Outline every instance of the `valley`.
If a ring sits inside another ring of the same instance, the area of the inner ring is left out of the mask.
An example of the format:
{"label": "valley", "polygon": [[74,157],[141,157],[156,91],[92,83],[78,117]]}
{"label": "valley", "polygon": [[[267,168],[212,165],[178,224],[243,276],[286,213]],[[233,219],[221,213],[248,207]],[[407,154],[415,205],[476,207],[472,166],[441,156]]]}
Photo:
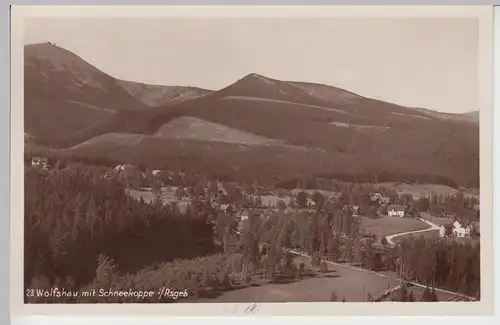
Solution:
{"label": "valley", "polygon": [[[335,86],[299,81],[285,81],[250,72],[218,90],[178,85],[153,85],[114,78],[74,53],[50,43],[25,45],[24,58],[25,206],[26,254],[25,285],[44,286],[65,280],[71,288],[84,289],[104,287],[144,289],[168,285],[189,290],[190,302],[373,301],[417,301],[430,301],[445,300],[456,299],[475,300],[479,295],[478,255],[479,225],[479,132],[478,113],[450,114],[398,105],[366,97]],[[440,226],[455,226],[453,235],[444,235]]]}

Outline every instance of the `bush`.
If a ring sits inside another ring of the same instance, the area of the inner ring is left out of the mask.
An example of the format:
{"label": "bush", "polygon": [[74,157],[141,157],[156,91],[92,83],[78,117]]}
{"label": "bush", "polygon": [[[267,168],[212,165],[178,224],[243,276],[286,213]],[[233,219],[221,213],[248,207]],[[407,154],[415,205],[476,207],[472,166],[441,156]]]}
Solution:
{"label": "bush", "polygon": [[319,269],[321,273],[327,273],[329,271],[328,268],[328,267],[325,261],[324,261],[320,263],[320,265]]}
{"label": "bush", "polygon": [[229,289],[231,286],[229,275],[228,276],[227,272],[223,272],[219,278],[219,280],[220,286],[224,288],[225,289]]}

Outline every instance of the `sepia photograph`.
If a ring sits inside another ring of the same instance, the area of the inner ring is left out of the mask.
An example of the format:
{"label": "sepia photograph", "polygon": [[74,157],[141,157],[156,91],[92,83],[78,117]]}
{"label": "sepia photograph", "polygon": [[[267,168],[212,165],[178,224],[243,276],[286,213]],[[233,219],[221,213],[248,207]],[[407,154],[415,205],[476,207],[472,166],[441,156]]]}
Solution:
{"label": "sepia photograph", "polygon": [[491,132],[489,80],[482,67],[488,57],[484,36],[491,30],[491,10],[447,11],[381,14],[332,7],[319,12],[281,9],[228,10],[180,9],[178,15],[168,7],[130,9],[70,9],[27,6],[14,22],[12,50],[19,68],[12,69],[12,80],[20,82],[12,119],[13,163],[12,189],[18,194],[12,240],[20,240],[15,253],[18,282],[15,291],[21,305],[150,304],[198,306],[243,306],[239,312],[255,314],[269,303],[325,303],[324,308],[348,306],[340,303],[369,303],[372,311],[383,302],[413,302],[424,316],[427,309],[445,302],[447,308],[463,309],[482,303],[491,304],[491,157],[490,140],[483,140]]}

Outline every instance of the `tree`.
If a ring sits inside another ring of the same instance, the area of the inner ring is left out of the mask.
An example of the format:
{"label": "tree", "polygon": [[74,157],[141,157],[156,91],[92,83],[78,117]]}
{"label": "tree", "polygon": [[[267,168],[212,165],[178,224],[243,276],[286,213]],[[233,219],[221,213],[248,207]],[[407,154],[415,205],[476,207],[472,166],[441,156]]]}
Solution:
{"label": "tree", "polygon": [[155,197],[156,198],[160,198],[162,195],[162,189],[160,185],[159,181],[153,181],[152,186],[152,192]]}
{"label": "tree", "polygon": [[191,198],[194,198],[195,196],[195,190],[193,186],[188,186],[185,193],[186,194]]}
{"label": "tree", "polygon": [[432,301],[432,295],[431,291],[429,287],[426,287],[424,291],[421,296],[420,301],[424,302],[428,302]]}
{"label": "tree", "polygon": [[417,204],[413,204],[410,209],[412,217],[415,218],[420,218],[420,212],[417,206]]}
{"label": "tree", "polygon": [[387,237],[382,237],[381,242],[382,245],[387,246],[389,244],[386,238]]}
{"label": "tree", "polygon": [[315,203],[318,208],[322,206],[324,202],[324,197],[321,193],[316,191],[316,192],[313,193],[312,199]]}
{"label": "tree", "polygon": [[429,208],[430,204],[429,199],[426,197],[422,198],[421,198],[419,202],[419,209],[424,212],[427,212]]}
{"label": "tree", "polygon": [[249,194],[255,194],[254,187],[250,184],[246,184],[244,188],[246,193]]}
{"label": "tree", "polygon": [[287,207],[286,206],[285,202],[282,200],[278,200],[277,203],[277,208],[281,211],[285,211]]}
{"label": "tree", "polygon": [[207,199],[212,200],[217,196],[218,188],[217,183],[214,181],[210,181],[207,186]]}
{"label": "tree", "polygon": [[437,302],[438,300],[437,294],[436,294],[434,286],[431,291],[430,300],[432,302]]}
{"label": "tree", "polygon": [[176,188],[175,193],[175,197],[178,199],[176,200],[181,200],[186,194],[184,188],[181,186],[180,186]]}
{"label": "tree", "polygon": [[260,196],[257,196],[255,200],[255,206],[260,208],[261,206],[262,208],[262,200]]}
{"label": "tree", "polygon": [[411,297],[408,295],[408,291],[405,284],[396,292],[395,298],[394,296],[393,301],[406,302],[410,301],[409,298]]}
{"label": "tree", "polygon": [[248,267],[251,262],[255,265],[259,257],[259,253],[257,237],[258,220],[254,213],[250,209],[248,219],[243,228],[241,232],[242,260],[243,266],[242,275],[241,279],[247,282],[248,276]]}
{"label": "tree", "polygon": [[376,218],[377,216],[377,214],[374,206],[372,205],[367,205],[365,213],[366,217],[372,218]]}
{"label": "tree", "polygon": [[304,208],[307,206],[307,202],[308,196],[306,192],[302,191],[297,194],[296,199],[297,203],[300,208]]}
{"label": "tree", "polygon": [[230,283],[230,279],[228,274],[226,273],[228,272],[223,272],[219,278],[219,282],[220,284],[223,288],[227,289],[231,286]]}
{"label": "tree", "polygon": [[361,262],[362,260],[361,244],[359,236],[357,236],[354,241],[354,258],[356,262]]}
{"label": "tree", "polygon": [[375,265],[374,253],[373,251],[372,240],[371,238],[367,240],[366,245],[366,259],[365,264],[368,269],[373,270]]}
{"label": "tree", "polygon": [[325,261],[323,261],[320,263],[320,267],[319,268],[321,273],[327,273],[328,271],[328,267]]}

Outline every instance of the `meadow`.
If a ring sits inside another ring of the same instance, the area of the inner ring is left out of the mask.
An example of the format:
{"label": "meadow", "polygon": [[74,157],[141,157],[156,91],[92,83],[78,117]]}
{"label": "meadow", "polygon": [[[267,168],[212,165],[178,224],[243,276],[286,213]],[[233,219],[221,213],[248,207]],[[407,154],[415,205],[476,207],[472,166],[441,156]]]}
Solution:
{"label": "meadow", "polygon": [[407,218],[393,217],[388,216],[384,216],[379,218],[371,218],[363,217],[361,220],[361,225],[360,227],[361,231],[370,234],[375,235],[379,238],[398,233],[416,230],[421,230],[429,228],[427,224],[419,220]]}

